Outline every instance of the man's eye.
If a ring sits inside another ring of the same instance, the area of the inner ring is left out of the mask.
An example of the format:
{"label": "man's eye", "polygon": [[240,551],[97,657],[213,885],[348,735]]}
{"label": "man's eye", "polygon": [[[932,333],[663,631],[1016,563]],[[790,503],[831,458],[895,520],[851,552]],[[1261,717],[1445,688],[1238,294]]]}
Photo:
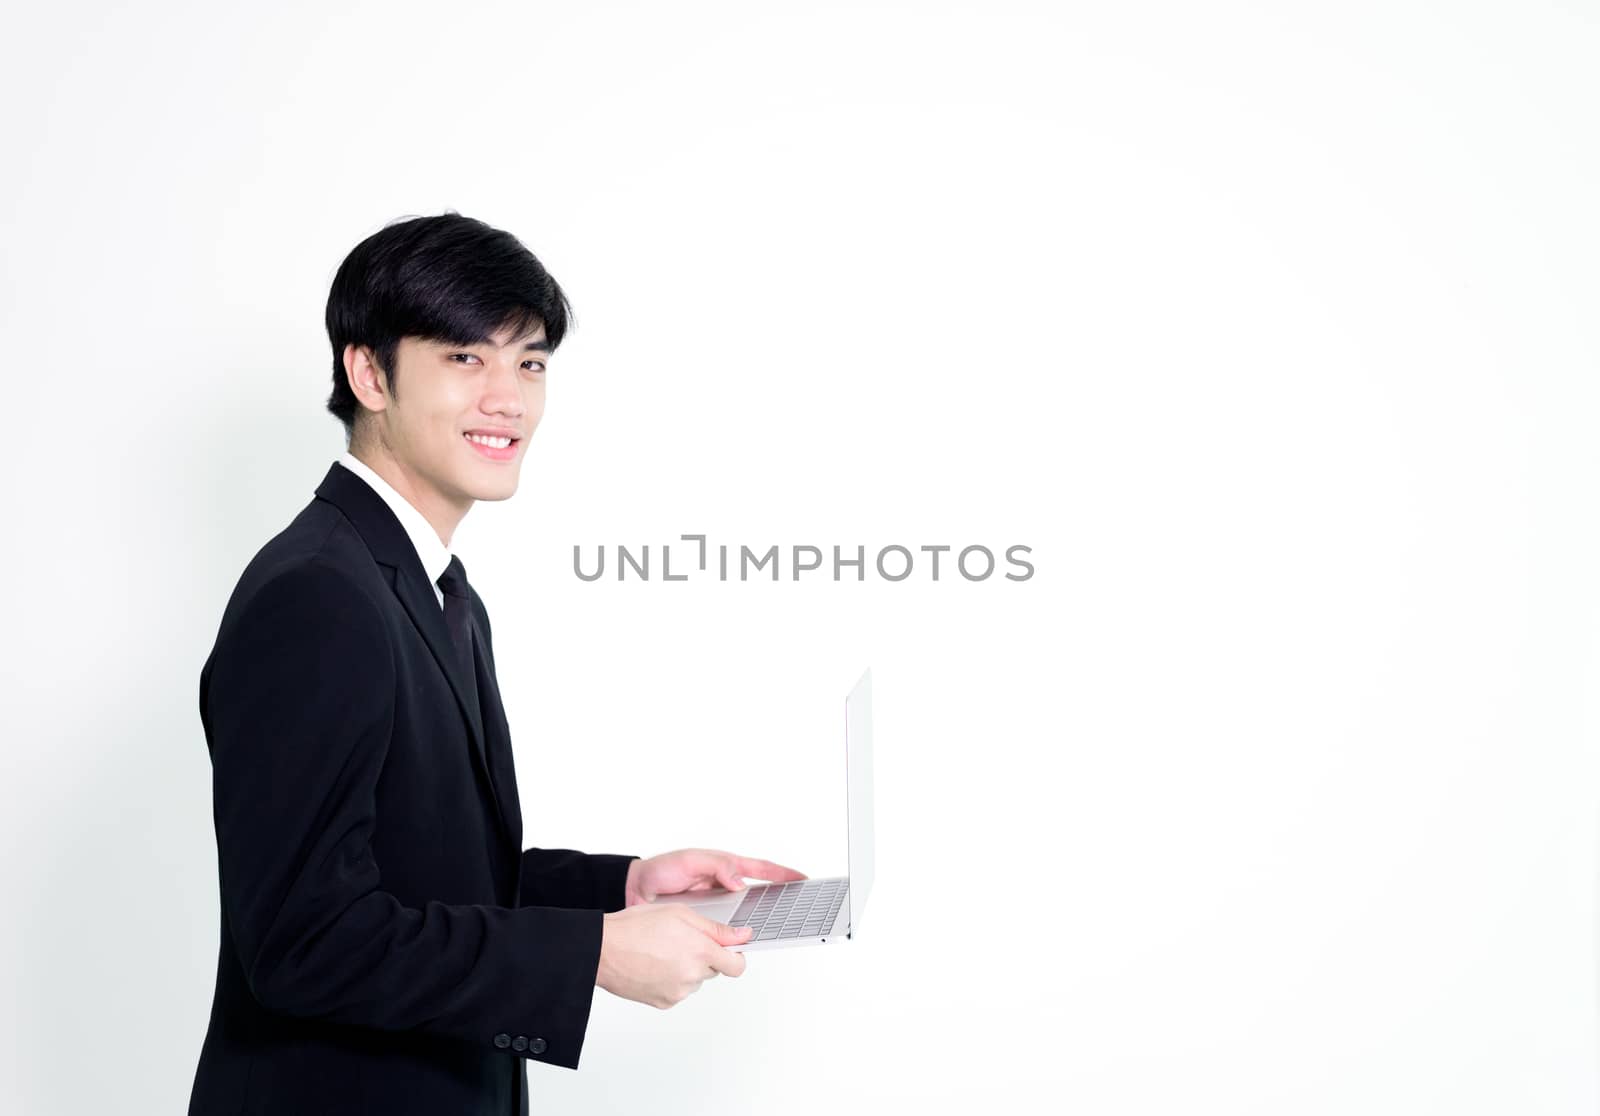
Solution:
{"label": "man's eye", "polygon": [[465,353],[455,353],[450,355],[449,359],[454,360],[471,360],[476,359],[473,354]]}
{"label": "man's eye", "polygon": [[531,360],[523,362],[523,367],[527,368],[531,365],[537,366],[537,371],[544,371],[545,367],[544,362],[536,360]]}

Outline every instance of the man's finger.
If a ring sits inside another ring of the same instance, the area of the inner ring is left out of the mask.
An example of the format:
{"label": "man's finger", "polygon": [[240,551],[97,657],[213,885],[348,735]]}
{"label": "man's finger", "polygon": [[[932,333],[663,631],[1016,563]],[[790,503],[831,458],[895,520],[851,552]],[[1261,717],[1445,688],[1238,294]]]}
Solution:
{"label": "man's finger", "polygon": [[738,857],[737,862],[737,870],[742,876],[774,882],[783,882],[807,879],[806,875],[796,870],[762,859],[746,857]]}
{"label": "man's finger", "polygon": [[714,972],[721,972],[734,977],[740,976],[745,971],[746,959],[742,953],[735,953],[725,949],[715,950],[709,963]]}
{"label": "man's finger", "polygon": [[686,907],[685,913],[690,916],[690,922],[720,945],[742,944],[747,941],[751,932],[750,926],[734,928],[724,923],[708,918]]}

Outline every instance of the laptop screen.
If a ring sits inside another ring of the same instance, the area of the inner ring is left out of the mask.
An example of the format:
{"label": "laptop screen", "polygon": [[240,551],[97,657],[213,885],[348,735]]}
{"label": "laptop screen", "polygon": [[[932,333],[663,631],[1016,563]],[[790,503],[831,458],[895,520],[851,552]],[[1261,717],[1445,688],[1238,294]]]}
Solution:
{"label": "laptop screen", "polygon": [[852,934],[859,927],[874,874],[872,730],[871,722],[871,682],[869,668],[846,698],[847,774],[847,834],[849,927]]}

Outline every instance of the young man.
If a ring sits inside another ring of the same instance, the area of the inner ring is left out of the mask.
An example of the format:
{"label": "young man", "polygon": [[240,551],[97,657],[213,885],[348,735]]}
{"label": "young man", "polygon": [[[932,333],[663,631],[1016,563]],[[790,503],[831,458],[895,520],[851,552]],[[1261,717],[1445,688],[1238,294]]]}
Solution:
{"label": "young man", "polygon": [[522,819],[487,610],[448,544],[475,500],[506,500],[516,491],[522,454],[543,413],[547,366],[569,323],[566,295],[515,237],[454,213],[391,224],[355,247],[335,275],[326,312],[335,373],[328,409],[346,425],[349,449],[326,474],[310,503],[251,559],[231,597],[200,679],[200,712],[212,763],[222,931],[213,1008],[191,1095],[190,1114],[526,1114],[526,1059],[577,1069],[595,988],[665,1009],[718,973],[741,975],[745,957],[726,948],[748,937],[678,904],[650,905],[658,894],[804,876],[783,866],[714,850],[686,849],[647,858],[521,847]]}

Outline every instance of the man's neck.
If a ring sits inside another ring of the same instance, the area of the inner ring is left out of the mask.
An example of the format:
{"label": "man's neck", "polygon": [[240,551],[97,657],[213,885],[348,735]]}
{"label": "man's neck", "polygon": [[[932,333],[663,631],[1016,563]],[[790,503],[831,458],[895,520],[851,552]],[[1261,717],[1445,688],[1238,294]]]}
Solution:
{"label": "man's neck", "polygon": [[470,503],[464,508],[451,503],[435,489],[419,479],[398,459],[380,449],[363,445],[350,445],[347,451],[379,476],[424,517],[443,545],[448,548],[454,531],[470,507]]}

